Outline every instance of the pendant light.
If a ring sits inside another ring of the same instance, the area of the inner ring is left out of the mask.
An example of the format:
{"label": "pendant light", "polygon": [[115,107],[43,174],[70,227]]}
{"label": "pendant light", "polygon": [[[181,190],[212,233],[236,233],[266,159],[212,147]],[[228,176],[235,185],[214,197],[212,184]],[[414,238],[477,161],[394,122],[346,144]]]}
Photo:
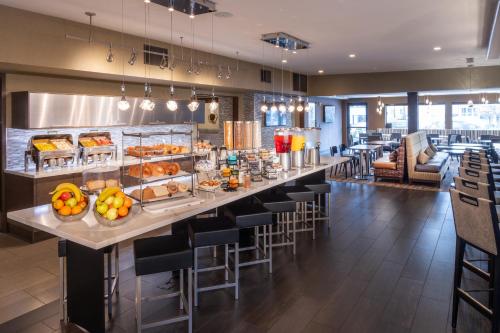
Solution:
{"label": "pendant light", "polygon": [[283,51],[281,51],[281,93],[280,102],[278,106],[278,110],[282,113],[286,112],[287,109],[285,104],[284,93],[284,75]]}
{"label": "pendant light", "polygon": [[377,102],[377,106],[376,111],[379,115],[382,114],[385,104],[383,102],[380,96],[379,95]]}
{"label": "pendant light", "polygon": [[498,94],[497,101],[499,104],[500,102],[500,94]]}
{"label": "pendant light", "polygon": [[[213,85],[212,86],[212,97],[209,106],[210,113],[212,114],[216,113],[219,107],[219,104],[215,96],[215,89]],[[214,18],[213,20],[214,15],[212,11],[211,16],[211,60],[212,66],[215,70],[213,59],[214,45]]]}
{"label": "pendant light", "polygon": [[472,87],[471,89],[472,81],[472,64],[470,64],[468,65],[469,71],[469,99],[467,103],[468,107],[471,108],[474,106],[474,102],[473,101],[471,91],[472,93]]}
{"label": "pendant light", "polygon": [[[263,43],[262,46],[262,59],[261,72],[262,90],[265,91],[265,81],[263,76],[264,70],[264,63],[265,55],[264,57],[265,51],[265,43]],[[260,104],[260,111],[264,113],[268,111],[268,106],[266,102],[266,97],[267,96],[263,95],[263,99]]]}
{"label": "pendant light", "polygon": [[[301,112],[305,109],[304,108],[302,104],[303,100],[301,95],[298,95],[297,100],[296,110],[299,112]],[[301,86],[302,76],[300,72],[299,73],[299,90],[302,94]]]}
{"label": "pendant light", "polygon": [[294,112],[296,108],[295,106],[295,102],[293,98],[290,98],[290,100],[288,106],[288,112],[292,113],[293,112]]}
{"label": "pendant light", "polygon": [[[173,79],[174,67],[170,66],[169,68],[171,75],[171,83],[169,93],[169,98],[166,103],[166,106],[168,110],[173,112],[177,111],[178,107],[178,105],[174,97],[175,92],[173,83]],[[174,56],[173,37],[173,13],[174,12],[170,11],[170,44],[171,52],[168,53],[171,54],[170,60],[171,58],[172,60]]]}
{"label": "pendant light", "polygon": [[195,87],[193,87],[191,91],[191,96],[190,101],[188,105],[188,109],[192,112],[194,112],[198,110],[199,106],[199,102],[197,98],[196,93]]}
{"label": "pendant light", "polygon": [[[130,105],[125,96],[125,59],[123,53],[122,55],[122,83],[120,88],[121,92],[121,98],[117,105],[118,109],[121,111],[125,111],[129,109]],[[122,11],[121,32],[121,42],[123,48],[124,42],[124,0],[122,0]]]}
{"label": "pendant light", "polygon": [[[150,62],[150,52],[148,52],[148,62],[144,62],[145,79],[144,98],[141,102],[139,107],[145,111],[153,111],[155,107],[155,102],[151,100],[152,91],[151,87],[148,81],[147,68],[147,63],[151,63]],[[144,36],[145,40],[143,44],[148,45],[148,38],[147,29],[148,23],[149,9],[148,4],[151,2],[145,2],[145,31]]]}

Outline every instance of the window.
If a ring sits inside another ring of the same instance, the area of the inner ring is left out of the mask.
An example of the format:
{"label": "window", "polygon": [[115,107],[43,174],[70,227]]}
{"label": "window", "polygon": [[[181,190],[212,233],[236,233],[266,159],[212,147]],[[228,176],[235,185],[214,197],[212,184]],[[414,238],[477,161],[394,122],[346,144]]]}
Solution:
{"label": "window", "polygon": [[265,115],[265,123],[267,127],[278,126],[286,126],[287,124],[287,117],[286,112],[282,113],[279,111],[274,111],[268,110]]}
{"label": "window", "polygon": [[316,127],[316,116],[315,103],[309,103],[309,110],[307,113],[306,123],[306,127],[307,127],[311,128]]}
{"label": "window", "polygon": [[496,130],[500,129],[500,104],[476,104],[469,108],[467,104],[452,104],[452,129],[471,130]]}
{"label": "window", "polygon": [[391,128],[402,129],[406,129],[408,126],[408,105],[386,105],[385,109],[386,115],[386,124],[391,124]]}
{"label": "window", "polygon": [[445,129],[445,104],[437,104],[435,105],[419,105],[418,111],[419,121],[418,119],[419,129]]}
{"label": "window", "polygon": [[347,124],[349,136],[350,134],[349,141],[350,143],[359,141],[359,133],[366,133],[367,127],[367,104],[349,104],[348,109],[348,122]]}

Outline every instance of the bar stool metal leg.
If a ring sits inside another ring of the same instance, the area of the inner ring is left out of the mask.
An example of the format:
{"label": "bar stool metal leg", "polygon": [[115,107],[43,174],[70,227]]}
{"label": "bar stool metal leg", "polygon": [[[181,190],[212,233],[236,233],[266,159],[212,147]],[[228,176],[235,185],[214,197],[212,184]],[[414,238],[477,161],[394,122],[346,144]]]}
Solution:
{"label": "bar stool metal leg", "polygon": [[[272,242],[272,224],[271,224],[267,227],[269,227],[269,274],[272,274],[272,247],[273,249]],[[265,226],[264,227],[265,229]]]}
{"label": "bar stool metal leg", "polygon": [[190,333],[192,332],[193,320],[192,316],[193,312],[193,299],[192,292],[193,294],[192,281],[193,276],[192,271],[192,267],[188,268],[188,332]]}
{"label": "bar stool metal leg", "polygon": [[142,318],[141,299],[142,299],[141,292],[141,276],[137,276],[136,279],[136,293],[135,298],[136,314],[136,318],[137,332],[140,333],[141,331],[142,322]]}
{"label": "bar stool metal leg", "polygon": [[112,275],[112,259],[111,261],[112,254],[108,252],[107,257],[107,300],[108,318],[112,319],[112,302],[113,290],[112,286],[113,282]]}
{"label": "bar stool metal leg", "polygon": [[60,257],[59,260],[59,310],[60,320],[66,323],[67,321],[65,301],[66,297],[65,288],[65,266],[64,257]]}
{"label": "bar stool metal leg", "polygon": [[194,290],[195,288],[194,297],[194,306],[197,307],[198,305],[198,290],[197,292],[198,286],[198,248],[195,247],[193,250],[194,252]]}
{"label": "bar stool metal leg", "polygon": [[184,271],[182,268],[179,273],[179,287],[180,292],[179,305],[179,309],[182,310],[183,310],[184,306],[183,305],[183,298],[185,297],[184,292]]}

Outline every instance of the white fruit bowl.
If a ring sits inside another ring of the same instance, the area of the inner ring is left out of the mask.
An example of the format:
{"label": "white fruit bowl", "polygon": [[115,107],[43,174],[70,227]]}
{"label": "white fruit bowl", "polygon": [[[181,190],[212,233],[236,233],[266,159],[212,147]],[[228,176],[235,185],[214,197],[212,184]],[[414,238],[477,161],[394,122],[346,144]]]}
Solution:
{"label": "white fruit bowl", "polygon": [[89,210],[90,205],[88,203],[87,205],[82,211],[82,212],[76,215],[72,215],[64,216],[59,214],[55,208],[51,205],[54,216],[58,219],[63,222],[73,222],[81,220],[85,217]]}
{"label": "white fruit bowl", "polygon": [[93,208],[93,212],[96,219],[98,223],[104,226],[109,227],[114,227],[122,225],[127,222],[135,215],[139,212],[140,208],[137,204],[134,204],[130,207],[129,212],[127,216],[118,218],[114,220],[110,220],[104,217],[96,211],[96,206],[94,202]]}

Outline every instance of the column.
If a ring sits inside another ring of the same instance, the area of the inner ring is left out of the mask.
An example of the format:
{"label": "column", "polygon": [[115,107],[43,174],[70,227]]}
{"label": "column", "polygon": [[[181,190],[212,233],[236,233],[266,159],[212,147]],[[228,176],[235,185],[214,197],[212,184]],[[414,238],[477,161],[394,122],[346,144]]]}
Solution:
{"label": "column", "polygon": [[418,92],[409,92],[407,93],[408,115],[408,134],[413,133],[418,131]]}

